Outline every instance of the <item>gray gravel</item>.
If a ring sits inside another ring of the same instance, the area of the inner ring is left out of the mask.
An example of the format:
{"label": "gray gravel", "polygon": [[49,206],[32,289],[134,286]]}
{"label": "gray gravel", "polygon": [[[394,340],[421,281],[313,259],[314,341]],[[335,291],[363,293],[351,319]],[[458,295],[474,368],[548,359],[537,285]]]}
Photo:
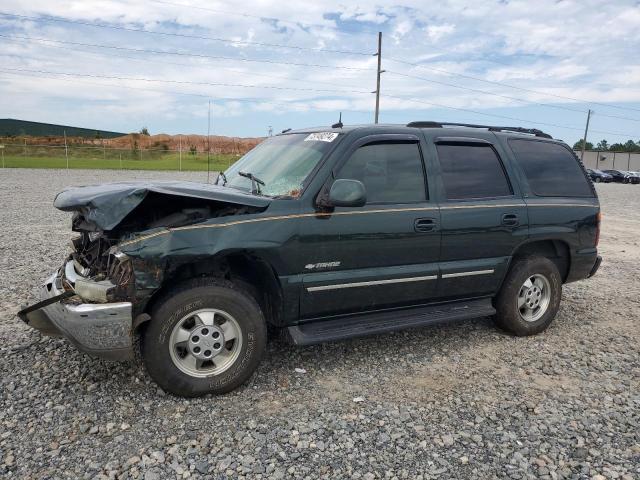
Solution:
{"label": "gray gravel", "polygon": [[36,284],[61,263],[69,236],[69,215],[56,211],[51,204],[54,194],[65,186],[133,178],[169,178],[202,179],[204,175],[151,172],[0,170],[0,478],[139,478],[147,480],[170,478],[512,478],[640,478],[640,275],[640,186],[598,185],[605,217],[601,248],[606,261],[595,279],[566,286],[560,314],[549,331],[532,338],[515,338],[501,333],[486,319],[316,347],[298,348],[282,343],[272,343],[258,372],[247,385],[226,396],[186,400],[166,395],[153,384],[140,366],[99,361],[81,354],[63,340],[45,338],[23,326],[14,314]]}

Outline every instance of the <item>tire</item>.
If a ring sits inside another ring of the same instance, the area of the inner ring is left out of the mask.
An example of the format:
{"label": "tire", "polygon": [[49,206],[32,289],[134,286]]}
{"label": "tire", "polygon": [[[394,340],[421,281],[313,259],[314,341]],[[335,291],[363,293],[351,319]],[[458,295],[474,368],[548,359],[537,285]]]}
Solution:
{"label": "tire", "polygon": [[[515,259],[506,277],[502,287],[494,302],[496,310],[496,322],[503,329],[517,336],[528,336],[542,332],[550,325],[558,312],[562,291],[562,280],[557,267],[549,258],[538,256],[529,256]],[[548,302],[543,306],[548,293]],[[533,305],[538,307],[529,308]],[[519,307],[520,302],[523,306]]]}
{"label": "tire", "polygon": [[153,308],[150,322],[144,331],[141,343],[143,362],[152,379],[165,391],[184,397],[195,397],[207,394],[223,394],[235,389],[249,379],[259,364],[265,350],[267,334],[265,320],[260,308],[254,299],[231,282],[218,279],[198,279],[184,284],[169,292]]}
{"label": "tire", "polygon": [[597,176],[594,180],[595,183],[600,183],[601,181],[602,180],[598,177]]}

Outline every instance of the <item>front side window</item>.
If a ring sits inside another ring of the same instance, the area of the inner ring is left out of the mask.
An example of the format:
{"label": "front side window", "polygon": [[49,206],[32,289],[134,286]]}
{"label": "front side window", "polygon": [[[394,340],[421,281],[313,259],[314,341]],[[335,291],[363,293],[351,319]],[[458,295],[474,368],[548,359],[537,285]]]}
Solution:
{"label": "front side window", "polygon": [[281,135],[269,138],[250,151],[224,172],[227,180],[226,186],[252,192],[252,181],[239,173],[251,174],[263,183],[260,187],[260,194],[275,197],[298,197],[304,186],[304,182],[335,142],[339,141],[339,136],[329,132],[329,135],[311,134],[295,134]]}
{"label": "front side window", "polygon": [[361,181],[365,186],[367,198],[367,203],[416,203],[426,201],[426,189],[421,154],[417,143],[394,143],[376,142],[358,148],[338,171],[337,178],[344,179],[353,179]]}
{"label": "front side window", "polygon": [[570,196],[593,197],[593,192],[577,158],[568,148],[556,143],[529,140],[511,139],[509,144],[515,155],[516,160],[524,172],[532,192],[538,196],[555,196],[566,197]]}
{"label": "front side window", "polygon": [[501,162],[493,148],[489,145],[441,144],[437,144],[437,149],[447,200],[454,200],[503,197],[512,195],[512,191]]}

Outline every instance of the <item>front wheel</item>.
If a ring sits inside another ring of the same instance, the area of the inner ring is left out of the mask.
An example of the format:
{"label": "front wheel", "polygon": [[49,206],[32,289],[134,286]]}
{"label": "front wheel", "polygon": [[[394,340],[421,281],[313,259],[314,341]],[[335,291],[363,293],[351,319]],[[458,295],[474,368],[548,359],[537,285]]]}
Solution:
{"label": "front wheel", "polygon": [[245,382],[257,368],[266,345],[266,325],[260,308],[253,298],[231,282],[215,279],[204,279],[188,283],[171,292],[153,308],[151,322],[144,332],[142,340],[142,358],[149,374],[163,390],[185,397],[193,397],[212,393],[217,394],[229,392]]}
{"label": "front wheel", "polygon": [[596,183],[600,183],[601,181],[602,180],[598,177],[597,176],[594,180]]}
{"label": "front wheel", "polygon": [[499,326],[518,336],[534,335],[543,331],[548,327],[555,317],[559,308],[562,290],[562,280],[558,269],[554,263],[546,257],[530,256],[515,260],[508,273],[501,290],[495,300],[496,320]]}

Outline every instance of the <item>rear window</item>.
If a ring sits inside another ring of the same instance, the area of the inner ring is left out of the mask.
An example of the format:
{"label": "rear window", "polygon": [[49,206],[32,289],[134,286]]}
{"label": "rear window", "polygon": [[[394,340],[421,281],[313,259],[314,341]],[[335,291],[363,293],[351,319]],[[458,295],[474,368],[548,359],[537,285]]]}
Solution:
{"label": "rear window", "polygon": [[547,142],[513,139],[509,143],[518,163],[523,170],[533,193],[538,196],[583,197],[594,197],[593,192],[576,156],[563,145]]}

